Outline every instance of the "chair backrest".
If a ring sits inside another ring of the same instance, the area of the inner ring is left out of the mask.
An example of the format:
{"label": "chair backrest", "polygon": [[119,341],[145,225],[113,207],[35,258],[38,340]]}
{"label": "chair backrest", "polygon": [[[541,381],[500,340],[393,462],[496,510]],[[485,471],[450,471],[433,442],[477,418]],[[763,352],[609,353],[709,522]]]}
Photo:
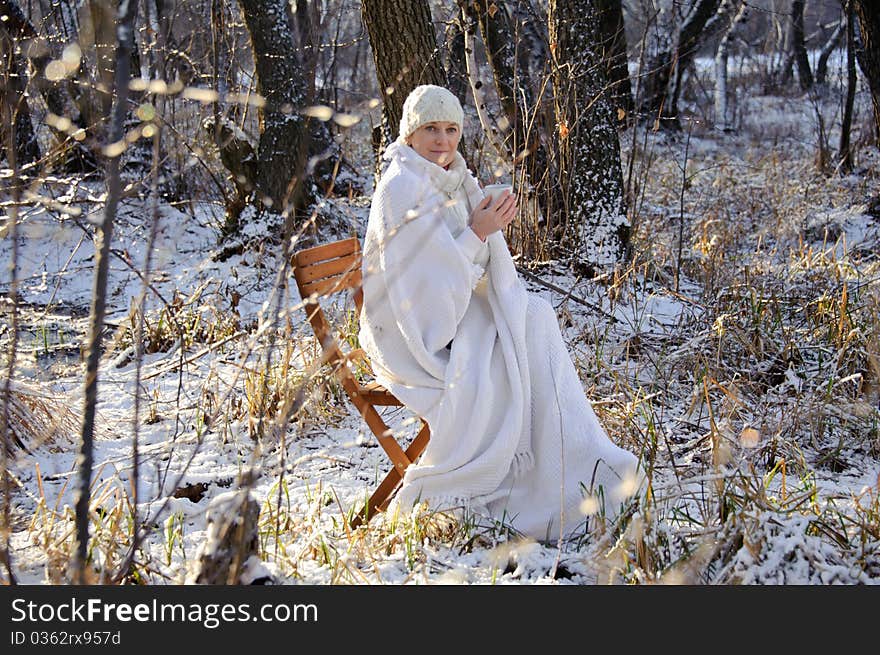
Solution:
{"label": "chair backrest", "polygon": [[376,410],[376,406],[402,406],[402,402],[376,382],[362,384],[349,366],[350,362],[361,361],[370,367],[362,348],[344,353],[321,307],[320,299],[344,291],[351,291],[359,314],[363,303],[360,243],[357,238],[351,238],[299,251],[292,256],[294,274],[309,322],[322,347],[323,361],[330,364],[347,394],[362,416],[393,464],[392,468],[371,496],[363,511],[358,511],[350,524],[355,527],[371,517],[378,510],[384,509],[397,487],[408,466],[420,456],[429,441],[430,430],[422,419],[422,428],[405,450],[396,440],[393,432]]}
{"label": "chair backrest", "polygon": [[[354,237],[302,250],[294,254],[293,259],[294,273],[303,299],[312,294],[319,296],[330,295],[337,292],[349,290],[359,291],[362,280],[361,267],[362,258],[359,240]],[[360,294],[356,294],[356,300],[359,310],[361,303]]]}
{"label": "chair backrest", "polygon": [[319,303],[319,299],[336,293],[349,291],[353,293],[356,309],[360,312],[363,296],[361,287],[362,279],[361,265],[362,259],[359,240],[355,238],[349,238],[328,244],[302,250],[293,255],[294,276],[310,323],[329,363],[334,364],[342,357],[342,353]]}

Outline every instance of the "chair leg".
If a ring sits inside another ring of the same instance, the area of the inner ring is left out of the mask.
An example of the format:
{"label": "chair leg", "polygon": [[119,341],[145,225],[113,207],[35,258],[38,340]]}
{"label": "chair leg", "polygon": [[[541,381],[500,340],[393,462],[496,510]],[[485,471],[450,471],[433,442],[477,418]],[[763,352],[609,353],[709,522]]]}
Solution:
{"label": "chair leg", "polygon": [[355,515],[349,525],[354,529],[369,521],[379,509],[380,506],[387,506],[402,477],[396,468],[392,468],[371,496],[364,510]]}
{"label": "chair leg", "polygon": [[[369,521],[377,511],[384,511],[397,489],[402,478],[401,473],[394,466],[385,477],[371,496],[364,510],[355,515],[350,524],[352,530]],[[429,440],[430,433],[428,425],[423,422],[423,426],[411,444],[406,450],[406,454],[410,461],[415,461],[424,450]]]}

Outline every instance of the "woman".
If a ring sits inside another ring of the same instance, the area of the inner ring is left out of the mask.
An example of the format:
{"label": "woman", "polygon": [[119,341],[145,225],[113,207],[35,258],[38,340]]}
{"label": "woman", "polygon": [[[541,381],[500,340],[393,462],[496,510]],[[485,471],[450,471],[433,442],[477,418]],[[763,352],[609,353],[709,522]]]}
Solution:
{"label": "woman", "polygon": [[527,292],[519,278],[502,233],[517,212],[516,199],[507,191],[492,205],[457,151],[463,124],[463,110],[455,95],[440,86],[426,85],[417,87],[405,100],[398,138],[383,154],[389,163],[378,184],[372,202],[364,247],[364,299],[359,337],[379,381],[430,425],[430,441],[420,460],[408,469],[394,503],[405,510],[424,500],[435,509],[459,508],[500,521],[533,538],[549,540],[582,529],[588,512],[614,513],[636,487],[637,457],[613,444],[594,415],[564,344],[553,307],[540,297]]}

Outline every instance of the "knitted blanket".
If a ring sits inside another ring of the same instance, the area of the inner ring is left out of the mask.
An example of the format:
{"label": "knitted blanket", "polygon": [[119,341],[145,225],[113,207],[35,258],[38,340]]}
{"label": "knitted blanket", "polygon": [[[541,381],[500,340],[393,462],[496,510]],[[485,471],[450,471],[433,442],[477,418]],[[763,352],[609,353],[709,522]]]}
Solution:
{"label": "knitted blanket", "polygon": [[568,532],[583,522],[582,501],[601,485],[600,496],[608,507],[628,494],[613,491],[634,474],[636,458],[614,445],[601,428],[587,400],[561,338],[555,313],[547,302],[525,291],[501,232],[494,233],[483,243],[467,225],[470,211],[484,195],[459,154],[448,171],[427,160],[402,143],[394,143],[385,154],[390,161],[374,193],[364,245],[364,303],[360,323],[359,342],[369,356],[378,381],[429,423],[431,438],[420,460],[408,469],[394,503],[404,510],[423,500],[435,508],[465,507],[512,524],[515,528],[538,538],[558,529]]}

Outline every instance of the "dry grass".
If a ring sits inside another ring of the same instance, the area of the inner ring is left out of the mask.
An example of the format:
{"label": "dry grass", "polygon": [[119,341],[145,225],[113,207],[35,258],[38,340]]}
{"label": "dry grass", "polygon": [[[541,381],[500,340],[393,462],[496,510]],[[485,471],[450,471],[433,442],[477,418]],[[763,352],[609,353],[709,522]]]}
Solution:
{"label": "dry grass", "polygon": [[[8,432],[9,456],[19,457],[43,447],[51,449],[67,449],[75,442],[80,430],[80,418],[67,402],[46,392],[43,388],[16,380],[11,382],[9,395],[5,400],[4,408],[8,415]],[[0,378],[0,388],[4,388],[5,380]]]}
{"label": "dry grass", "polygon": [[[630,318],[614,322],[580,315],[572,303],[560,308],[571,317],[570,344],[587,391],[613,440],[643,457],[649,482],[616,523],[593,523],[588,534],[563,546],[583,575],[575,581],[634,584],[708,583],[863,582],[880,574],[880,481],[844,492],[822,480],[858,476],[880,457],[880,270],[875,252],[845,242],[846,210],[860,206],[878,173],[871,167],[859,181],[824,176],[814,169],[811,152],[743,143],[731,147],[694,149],[686,165],[684,206],[680,206],[683,144],[654,137],[634,161],[641,169],[632,265],[615,278],[594,283],[607,312]],[[523,580],[552,577],[550,569],[527,573],[525,546],[505,525],[478,525],[472,517],[420,511],[406,517],[384,514],[354,531],[347,520],[363,498],[339,496],[333,482],[351,474],[349,461],[364,457],[363,450],[306,451],[310,438],[332,427],[360,426],[346,398],[327,371],[318,368],[319,348],[306,330],[288,325],[278,333],[272,359],[257,348],[235,384],[214,378],[204,384],[197,405],[224,431],[242,421],[252,443],[264,439],[257,426],[285,419],[303,388],[306,400],[283,429],[288,450],[238,446],[276,480],[263,495],[258,534],[261,556],[282,579],[341,584]],[[164,310],[175,314],[149,318],[146,352],[163,352],[183,337],[184,347],[213,341],[238,326],[196,293]],[[199,521],[170,511],[150,532],[128,580],[159,583],[181,579],[192,551],[182,547]],[[132,530],[128,497],[109,486],[94,490],[92,562],[97,580],[121,564]],[[32,544],[43,552],[48,581],[62,581],[72,542],[72,517],[40,494],[29,532]],[[53,434],[76,432],[76,416],[60,419],[46,399],[16,390],[10,403],[14,439],[31,449],[49,445]],[[346,305],[330,316],[349,346],[357,347],[353,311]],[[338,459],[325,478],[296,468],[308,457]],[[659,300],[679,308],[671,322],[654,322],[648,300]],[[282,469],[276,459],[290,454],[301,459]],[[679,221],[685,238],[678,261]]]}

